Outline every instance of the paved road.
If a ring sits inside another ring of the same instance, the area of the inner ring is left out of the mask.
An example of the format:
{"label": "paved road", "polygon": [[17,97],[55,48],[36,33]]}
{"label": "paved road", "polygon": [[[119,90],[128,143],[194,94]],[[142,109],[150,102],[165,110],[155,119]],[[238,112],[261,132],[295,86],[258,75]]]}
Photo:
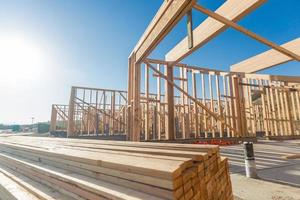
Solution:
{"label": "paved road", "polygon": [[[286,141],[281,142],[279,141],[264,141],[262,140],[255,144],[254,143],[254,148],[256,160],[256,163],[258,171],[258,175],[263,179],[287,184],[295,186],[300,187],[300,159],[286,159],[282,157],[291,154],[300,154],[300,140]],[[230,167],[231,173],[236,174],[244,174],[243,146],[241,145],[236,145],[232,146],[221,147],[221,155],[229,158]]]}

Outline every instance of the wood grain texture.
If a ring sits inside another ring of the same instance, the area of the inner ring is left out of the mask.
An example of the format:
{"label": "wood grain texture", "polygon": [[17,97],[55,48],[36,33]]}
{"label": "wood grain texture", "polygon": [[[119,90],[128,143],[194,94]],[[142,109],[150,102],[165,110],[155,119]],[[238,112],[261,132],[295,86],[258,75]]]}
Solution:
{"label": "wood grain texture", "polygon": [[133,51],[136,53],[136,62],[138,62],[142,59],[149,55],[151,52],[158,44],[164,37],[175,25],[181,18],[191,7],[195,2],[194,0],[171,0],[167,1],[164,1],[162,5],[147,28],[139,41]]}
{"label": "wood grain texture", "polygon": [[[11,137],[0,137],[0,169],[4,167],[10,169],[12,176],[18,174],[44,184],[55,189],[60,188],[64,194],[71,195],[74,199],[83,200],[80,198],[91,200],[105,199],[140,200],[146,199],[153,200],[165,199],[169,200],[186,198],[203,199],[213,199],[207,195],[210,193],[209,188],[215,188],[219,187],[220,193],[215,197],[218,199],[226,199],[231,200],[232,190],[230,187],[230,179],[223,183],[221,188],[215,180],[221,177],[229,177],[229,172],[225,162],[221,160],[218,147],[213,145],[164,144],[160,143],[123,142],[107,141],[45,138],[13,136]],[[27,185],[28,193],[42,194],[38,189],[31,189],[30,185]],[[59,199],[70,200],[62,197]],[[228,194],[222,192],[226,190]]]}
{"label": "wood grain texture", "polygon": [[[175,62],[175,63],[179,62],[184,58],[199,48],[204,45],[219,34],[228,28],[226,25],[210,17],[209,17],[200,24],[200,25],[193,30],[193,48],[189,48],[188,41],[188,37],[186,37],[180,42],[171,50],[166,54],[165,59],[166,61]],[[236,22],[249,13],[254,10],[265,2],[265,0],[242,0],[244,1],[236,0],[228,0],[214,12],[218,13],[217,14],[221,15],[234,22]]]}
{"label": "wood grain texture", "polygon": [[[251,57],[245,60],[231,66],[231,71],[235,72],[239,72],[252,73],[256,72],[282,64],[287,62],[293,60],[293,59],[275,50],[272,49],[257,55],[253,57]],[[296,54],[300,55],[300,38],[287,42],[281,46],[295,53]]]}

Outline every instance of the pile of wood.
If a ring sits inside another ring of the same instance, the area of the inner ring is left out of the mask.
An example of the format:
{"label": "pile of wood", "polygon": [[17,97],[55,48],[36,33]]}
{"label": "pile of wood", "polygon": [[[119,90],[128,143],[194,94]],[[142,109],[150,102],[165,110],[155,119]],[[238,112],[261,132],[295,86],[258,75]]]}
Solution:
{"label": "pile of wood", "polygon": [[0,175],[6,177],[5,180],[18,188],[13,191],[8,187],[3,186],[1,177],[0,195],[12,196],[18,190],[25,192],[40,199],[86,199],[90,200],[107,199],[145,199],[149,200],[164,199],[171,199],[228,200],[233,199],[227,159],[220,157],[218,146],[208,145],[170,144],[107,141],[41,138],[22,136],[9,137],[0,138]]}

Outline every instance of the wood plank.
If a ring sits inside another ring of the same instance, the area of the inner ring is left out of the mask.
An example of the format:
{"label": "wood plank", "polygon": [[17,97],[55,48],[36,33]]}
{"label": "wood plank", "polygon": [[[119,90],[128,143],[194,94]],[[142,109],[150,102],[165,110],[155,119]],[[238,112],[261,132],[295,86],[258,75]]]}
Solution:
{"label": "wood plank", "polygon": [[[75,199],[61,193],[56,190],[53,190],[53,188],[48,187],[45,185],[35,181],[12,170],[3,166],[0,166],[0,174],[2,173],[3,174],[17,184],[23,188],[28,192],[26,193],[30,193],[31,198],[30,200],[36,199],[43,200],[57,200],[55,199],[64,200],[70,200]],[[24,197],[21,191],[17,190],[21,197],[21,200],[23,200]],[[77,199],[82,199],[78,197],[77,197]]]}
{"label": "wood plank", "polygon": [[[195,136],[193,137],[198,138],[200,137],[200,133],[201,131],[199,129],[199,112],[198,114],[199,110],[197,104],[194,104],[194,115],[193,115],[195,122],[194,120],[195,126],[195,133],[194,131]],[[196,74],[194,73],[192,73],[192,85],[193,97],[197,99],[198,99],[197,94],[197,87]]]}
{"label": "wood plank", "polygon": [[[184,149],[180,150],[159,149],[153,148],[144,148],[120,146],[104,145],[98,145],[92,144],[94,145],[86,144],[78,144],[74,145],[70,144],[63,144],[59,143],[61,144],[59,145],[62,149],[68,147],[75,149],[80,149],[81,146],[83,151],[84,150],[102,150],[102,152],[107,152],[112,154],[112,155],[117,153],[118,154],[120,153],[126,155],[134,155],[138,156],[158,158],[158,156],[161,156],[162,158],[172,160],[178,160],[187,162],[190,160],[181,158],[189,158],[193,160],[194,161],[204,161],[204,156],[205,158],[206,153],[202,152],[198,152],[186,151]],[[129,154],[124,152],[128,152],[132,154]],[[145,154],[149,154],[148,156]]]}
{"label": "wood plank", "polygon": [[26,147],[14,144],[0,143],[13,149],[25,149],[30,152],[35,153],[57,157],[62,159],[66,159],[91,165],[101,166],[104,167],[124,171],[130,171],[134,170],[136,174],[151,175],[157,177],[174,178],[178,177],[182,171],[182,162],[173,160],[167,160],[152,158],[146,158],[133,156],[123,155],[114,154],[113,158],[110,154],[105,153],[85,151],[81,150],[80,152],[78,151],[69,149],[60,151],[55,149],[51,150],[43,150],[36,148],[30,147]]}
{"label": "wood plank", "polygon": [[[210,17],[208,17],[205,21],[201,23],[198,27],[193,30],[193,48],[189,48],[188,43],[188,37],[186,37],[180,42],[170,51],[166,54],[165,59],[167,61],[174,62],[178,62],[199,48],[203,46],[212,39],[222,32],[228,28],[227,26],[220,22]],[[234,22],[236,22],[249,13],[254,10],[265,2],[265,0],[242,0],[244,1],[236,0],[227,0],[223,5],[218,8],[215,12],[221,15]]]}
{"label": "wood plank", "polygon": [[5,175],[1,171],[0,173],[0,199],[11,200],[38,200],[38,198],[25,189]]}
{"label": "wood plank", "polygon": [[[203,73],[201,73],[201,81],[202,97],[202,104],[205,105],[206,105],[206,90],[205,81],[205,77]],[[209,137],[208,136],[207,125],[207,115],[205,110],[203,109],[202,108],[203,118],[204,130],[205,134],[205,138]]]}
{"label": "wood plank", "polygon": [[[214,98],[213,91],[212,80],[212,76],[210,73],[208,76],[209,87],[210,99],[210,108],[211,112],[215,112],[214,105]],[[211,119],[210,122],[211,120],[210,128],[212,133],[212,137],[215,138],[215,120],[212,116],[210,119]]]}
{"label": "wood plank", "polygon": [[51,113],[51,117],[50,130],[49,130],[50,132],[55,131],[56,131],[56,126],[57,120],[56,122],[57,118],[57,110],[55,106],[56,105],[52,105]]}
{"label": "wood plank", "polygon": [[99,199],[103,199],[103,197],[111,198],[124,199],[124,200],[131,199],[150,199],[157,200],[161,198],[159,198],[136,191],[123,187],[115,185],[98,180],[94,180],[90,178],[70,173],[67,171],[52,167],[47,167],[44,165],[28,161],[23,159],[19,159],[9,156],[0,153],[0,160],[12,164],[18,164],[15,166],[26,173],[32,174],[32,177],[41,178],[51,182],[58,185],[83,197],[87,197],[94,200]]}
{"label": "wood plank", "polygon": [[[219,177],[227,177],[229,173],[228,169],[219,168],[220,159],[218,146],[204,145],[176,144],[128,142],[66,139],[54,138],[41,138],[13,136],[11,137],[0,137],[0,160],[2,164],[16,172],[21,173],[26,176],[54,188],[58,188],[66,192],[76,199],[76,196],[91,200],[104,199],[130,199],[134,200],[149,199],[167,199],[198,198],[206,198],[206,194],[210,193],[208,188],[219,188],[218,184],[223,183],[222,181],[211,181]],[[228,190],[228,195],[232,195],[232,190],[225,184],[224,189]],[[177,176],[173,173],[179,169]],[[225,198],[230,200],[233,198]],[[221,199],[221,196],[216,196]]]}
{"label": "wood plank", "polygon": [[75,123],[74,120],[75,104],[76,88],[74,87],[71,88],[71,93],[69,103],[68,120],[67,136],[73,136],[75,135],[74,130]]}
{"label": "wood plank", "polygon": [[137,182],[158,187],[163,188],[170,189],[174,187],[173,181],[160,178],[153,177],[136,174],[133,172],[124,172],[112,169],[95,166],[81,163],[80,164],[74,161],[67,160],[54,157],[50,156],[42,155],[37,153],[33,153],[25,151],[15,150],[10,149],[1,147],[2,152],[8,152],[15,155],[20,155],[24,158],[44,163],[50,166],[53,166],[68,170],[72,170],[79,174],[87,175],[87,174],[93,177],[100,177],[105,175],[108,176],[116,177],[128,180],[133,180]]}
{"label": "wood plank", "polygon": [[[164,82],[166,82],[165,86],[166,96],[167,109],[168,114],[166,117],[166,122],[165,120],[166,125],[165,132],[166,132],[166,136],[165,136],[167,140],[174,140],[175,138],[175,125],[174,106],[174,89],[172,85],[167,81]],[[165,67],[165,71],[167,79],[172,82],[174,81],[173,78],[174,77],[173,72],[173,67],[166,65]]]}
{"label": "wood plank", "polygon": [[12,139],[17,142],[21,142],[26,140],[27,142],[32,143],[33,141],[37,141],[41,142],[42,140],[45,144],[52,141],[57,142],[62,142],[60,141],[76,144],[80,143],[81,144],[102,144],[106,145],[135,147],[146,148],[155,148],[173,150],[180,150],[189,151],[202,152],[206,152],[209,156],[219,151],[219,147],[216,145],[203,145],[189,144],[167,143],[159,142],[161,143],[139,142],[109,141],[100,140],[80,139],[81,140],[76,139],[54,138],[44,138],[26,137],[14,136],[9,138],[10,141]]}
{"label": "wood plank", "polygon": [[239,74],[240,76],[244,78],[257,79],[272,81],[281,81],[293,83],[300,83],[300,77],[296,76],[290,76],[276,75],[260,74],[256,74],[246,73],[244,74]]}
{"label": "wood plank", "polygon": [[145,94],[146,100],[145,117],[145,139],[146,141],[150,139],[150,119],[149,114],[150,114],[149,97],[149,68],[146,64],[145,67]]}
{"label": "wood plank", "polygon": [[253,32],[252,32],[241,26],[224,17],[223,16],[213,12],[208,9],[204,8],[204,7],[197,4],[193,6],[195,7],[194,8],[203,13],[223,23],[240,32],[260,42],[261,43],[266,45],[280,52],[281,53],[286,55],[298,61],[300,61],[300,56],[285,48],[280,46],[273,42]]}
{"label": "wood plank", "polygon": [[140,124],[141,115],[140,98],[140,92],[141,88],[140,84],[141,78],[140,74],[141,72],[141,64],[137,63],[134,63],[133,66],[133,73],[134,71],[133,78],[133,112],[132,117],[133,115],[132,124],[132,137],[130,137],[132,141],[140,141],[140,133],[141,129]]}
{"label": "wood plank", "polygon": [[[157,124],[156,122],[157,126],[157,139],[160,140],[161,138],[161,129],[162,131],[161,124],[162,126],[161,119],[161,79],[158,75],[157,80],[157,101],[158,99],[157,108]],[[160,64],[157,64],[157,70],[160,71]]]}
{"label": "wood plank", "polygon": [[[235,72],[239,72],[252,73],[256,72],[282,64],[287,62],[293,60],[293,59],[273,49],[267,51],[252,57],[233,65],[230,67],[231,71]],[[281,46],[295,53],[296,54],[300,55],[300,38],[298,38],[281,45]]]}
{"label": "wood plank", "polygon": [[187,11],[191,9],[191,6],[196,2],[193,0],[171,0],[167,1],[164,1],[162,5],[156,14],[139,41],[132,52],[136,52],[136,57],[135,61],[138,62],[143,59],[147,57],[151,52],[158,44],[172,29],[181,18]]}
{"label": "wood plank", "polygon": [[[174,181],[167,180],[161,179],[157,180],[156,184],[141,183],[139,180],[134,178],[130,179],[126,176],[124,178],[123,173],[116,173],[113,175],[109,175],[105,174],[102,170],[98,169],[98,171],[92,170],[88,168],[79,168],[75,162],[67,162],[64,160],[56,159],[50,158],[52,157],[41,156],[37,154],[31,154],[29,153],[23,154],[20,152],[13,152],[13,155],[20,156],[23,158],[34,161],[39,162],[47,166],[51,166],[68,171],[74,173],[110,183],[136,190],[150,194],[155,194],[160,197],[169,199],[172,194],[172,189],[179,187],[179,186],[173,184],[178,184]],[[146,179],[149,177],[143,177]]]}

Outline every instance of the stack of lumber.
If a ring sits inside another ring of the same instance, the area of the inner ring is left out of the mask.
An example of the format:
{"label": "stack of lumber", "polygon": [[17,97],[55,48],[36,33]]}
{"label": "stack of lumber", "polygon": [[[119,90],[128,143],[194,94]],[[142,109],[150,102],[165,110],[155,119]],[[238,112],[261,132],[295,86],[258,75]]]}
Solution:
{"label": "stack of lumber", "polygon": [[[40,199],[86,199],[90,200],[107,199],[119,199],[130,200],[145,199],[149,200],[164,199],[181,199],[188,200],[192,199],[207,200],[228,200],[233,199],[227,159],[220,157],[218,146],[210,145],[173,144],[157,143],[147,143],[74,139],[41,138],[25,136],[14,136],[10,137],[0,138],[0,175],[6,176],[9,182],[13,182],[23,191]],[[4,193],[0,188],[0,194],[8,194],[10,190],[6,188]]]}

